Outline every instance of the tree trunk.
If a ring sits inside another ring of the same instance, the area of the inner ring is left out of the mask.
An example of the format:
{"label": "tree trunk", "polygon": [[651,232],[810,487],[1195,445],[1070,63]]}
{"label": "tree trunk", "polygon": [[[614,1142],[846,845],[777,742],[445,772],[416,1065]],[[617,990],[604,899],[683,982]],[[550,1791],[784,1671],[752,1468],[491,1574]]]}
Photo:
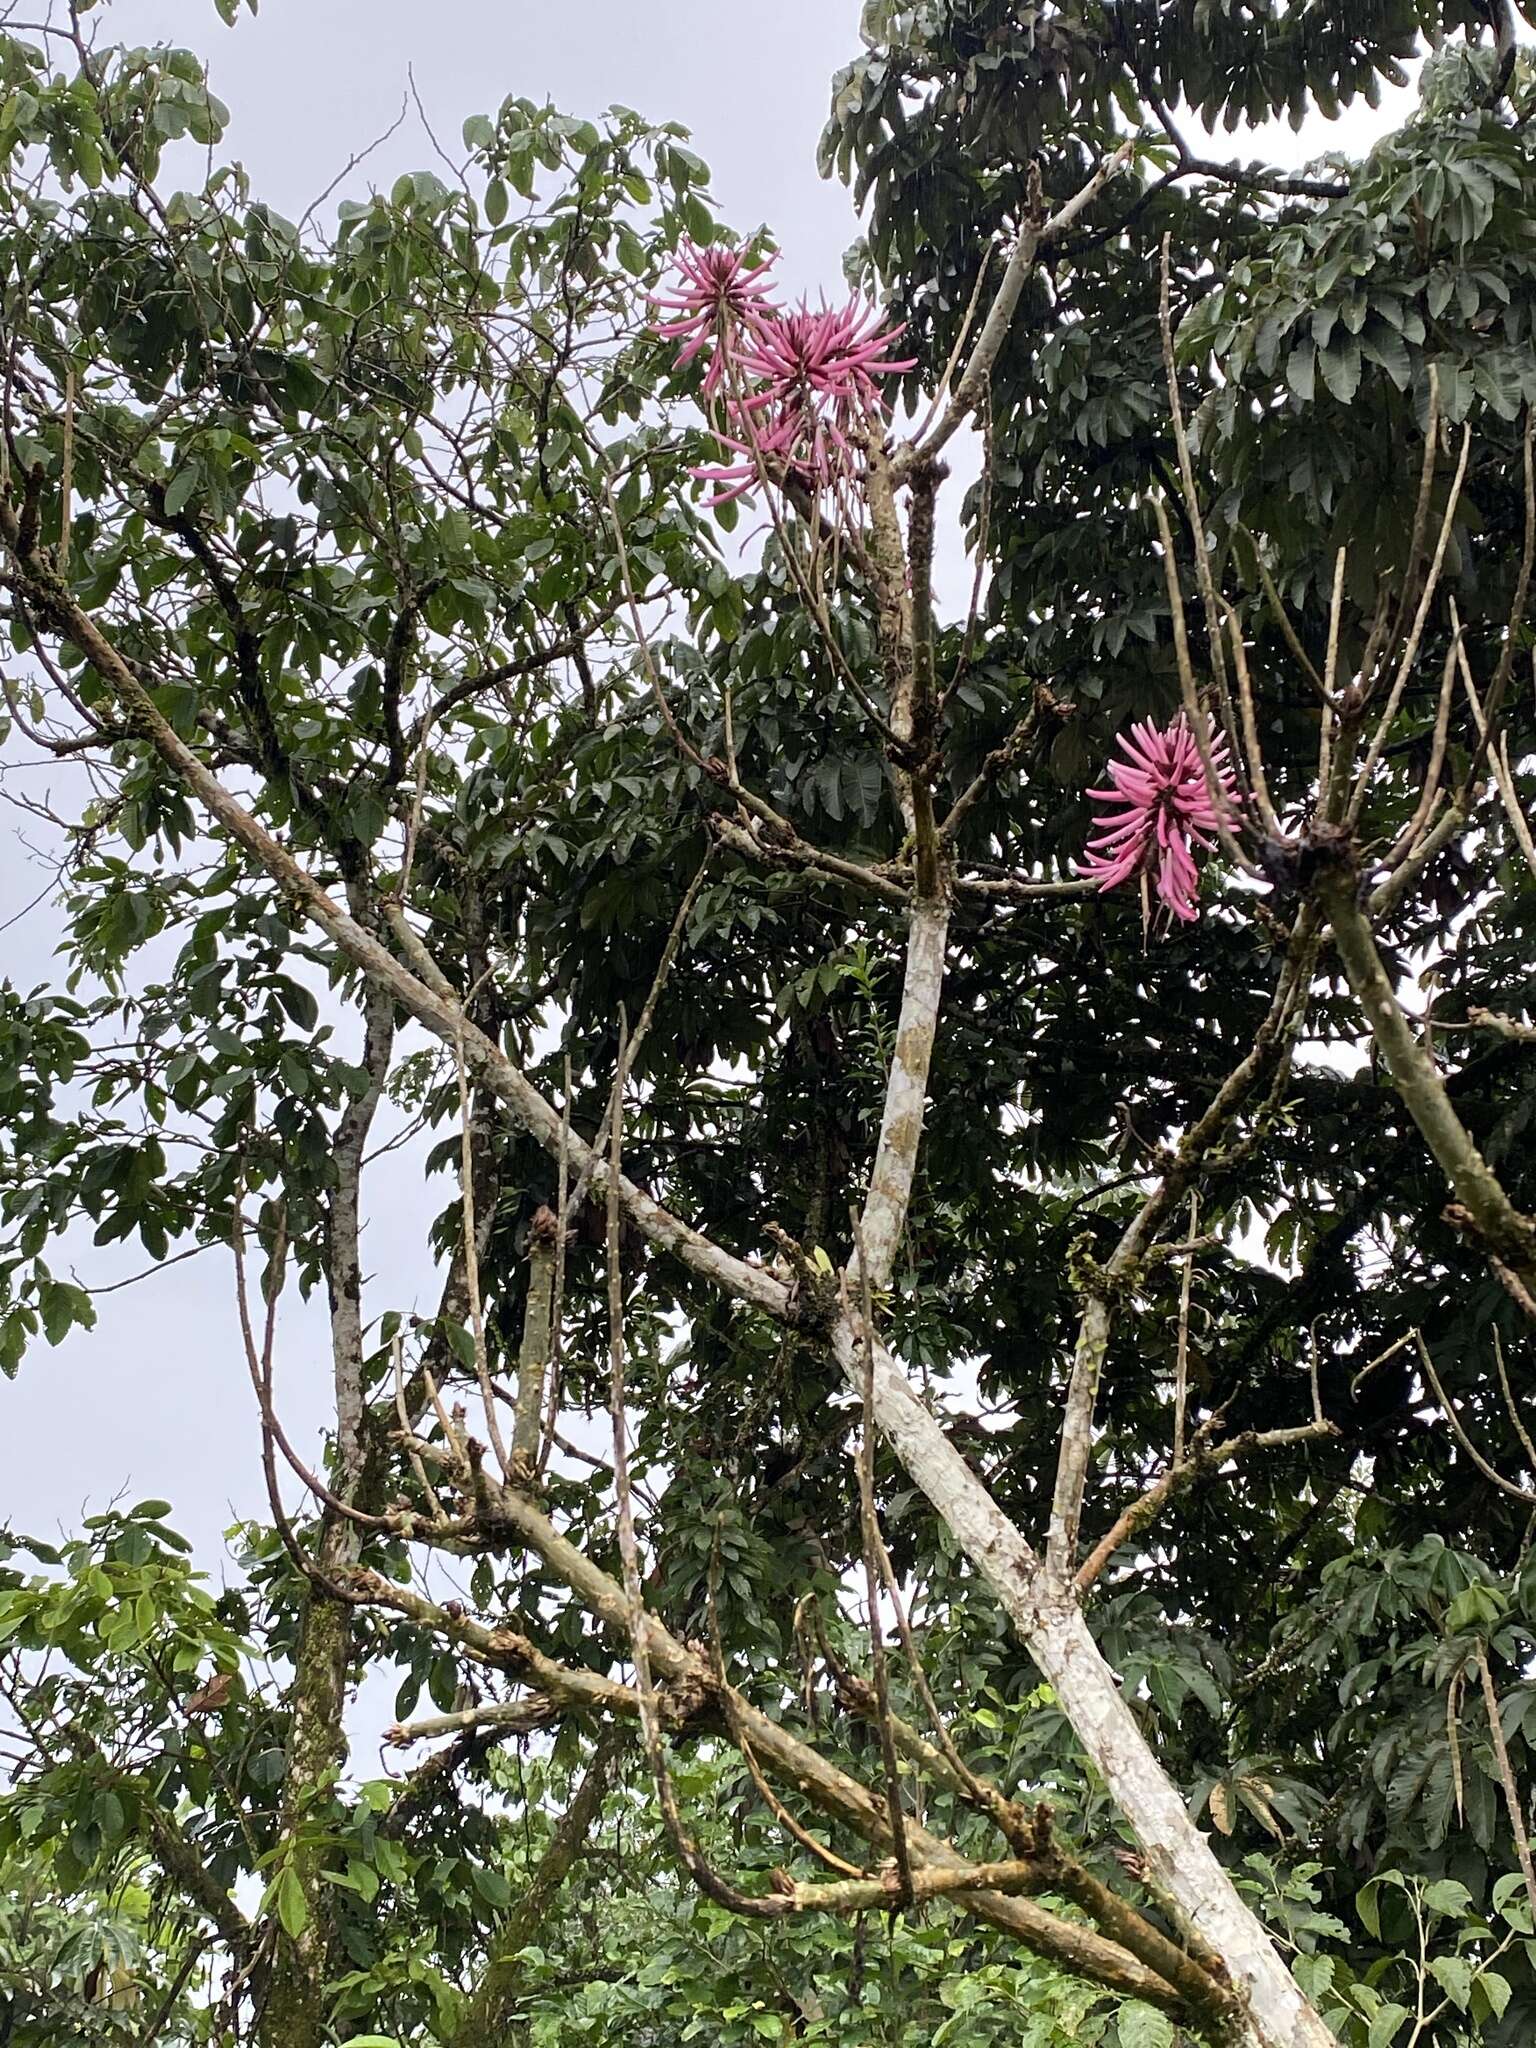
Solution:
{"label": "tree trunk", "polygon": [[[332,1972],[334,1928],[333,1889],[322,1877],[327,1858],[324,1844],[304,1841],[305,1822],[324,1799],[345,1754],[344,1719],[353,1634],[351,1611],[312,1581],[305,1594],[290,1697],[292,1706],[279,1832],[304,1905],[304,1924],[294,1937],[280,1928],[257,2033],[262,2048],[322,2048],[327,2039],[323,1986]],[[369,1437],[363,1374],[363,1334],[359,1204],[363,1152],[383,1088],[393,1041],[393,1001],[375,986],[367,1000],[364,1060],[371,1086],[340,1117],[335,1136],[336,1185],[329,1206],[326,1252],[336,1422],[334,1492],[344,1502],[356,1503],[368,1463]],[[357,1524],[327,1508],[319,1543],[318,1566],[328,1580],[355,1563],[360,1549]]]}
{"label": "tree trunk", "polygon": [[519,1953],[534,1940],[548,1918],[567,1875],[586,1849],[612,1778],[612,1767],[628,1731],[610,1727],[602,1736],[572,1801],[559,1823],[543,1859],[528,1886],[512,1906],[496,1937],[496,1950],[482,1983],[467,2005],[453,2040],[453,2048],[501,2048],[522,2036],[513,2032],[515,2003],[524,1983]]}

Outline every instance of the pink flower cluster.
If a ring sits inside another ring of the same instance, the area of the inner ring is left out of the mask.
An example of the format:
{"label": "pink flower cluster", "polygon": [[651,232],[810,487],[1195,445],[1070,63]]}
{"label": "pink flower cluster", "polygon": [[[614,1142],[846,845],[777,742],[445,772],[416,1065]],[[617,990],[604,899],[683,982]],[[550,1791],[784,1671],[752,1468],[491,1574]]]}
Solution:
{"label": "pink flower cluster", "polygon": [[[1192,849],[1209,849],[1215,842],[1218,820],[1194,736],[1182,711],[1163,731],[1144,720],[1119,739],[1123,759],[1108,763],[1111,787],[1091,790],[1088,795],[1103,807],[1080,871],[1098,881],[1101,892],[1137,876],[1155,873],[1156,894],[1173,916],[1188,923],[1197,917],[1199,880]],[[1235,808],[1237,797],[1225,743],[1218,738],[1212,745],[1213,764],[1224,795]]]}
{"label": "pink flower cluster", "polygon": [[710,503],[715,506],[743,496],[768,476],[796,476],[816,494],[837,496],[858,472],[864,435],[883,411],[878,378],[912,368],[916,359],[893,360],[888,353],[904,329],[885,327],[877,310],[855,296],[840,308],[778,305],[765,276],[772,262],[750,267],[738,251],[684,243],[677,260],[677,289],[651,301],[669,317],[655,325],[657,334],[681,341],[679,368],[711,349],[702,389],[714,412],[716,436],[733,461],[695,469],[692,475],[723,486]]}

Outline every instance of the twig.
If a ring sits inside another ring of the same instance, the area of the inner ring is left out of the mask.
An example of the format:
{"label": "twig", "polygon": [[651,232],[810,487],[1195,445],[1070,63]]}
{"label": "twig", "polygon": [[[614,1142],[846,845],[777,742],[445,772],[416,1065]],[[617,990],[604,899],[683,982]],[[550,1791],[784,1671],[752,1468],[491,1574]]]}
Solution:
{"label": "twig", "polygon": [[1497,1374],[1506,1408],[1518,1439],[1526,1455],[1532,1472],[1536,1475],[1536,1445],[1524,1424],[1513,1396],[1506,1366],[1502,1342],[1498,1327],[1495,1322],[1491,1327]]}
{"label": "twig", "polygon": [[761,1771],[745,1730],[733,1729],[735,1740],[755,1789],[770,1813],[780,1826],[827,1867],[846,1878],[861,1879],[868,1875],[857,1866],[849,1863],[829,1849],[801,1824],[777,1796]]}
{"label": "twig", "polygon": [[[1022,1811],[994,1786],[980,1778],[963,1759],[949,1731],[918,1650],[891,1559],[876,1518],[873,1529],[875,1551],[905,1657],[944,1761],[964,1796],[996,1823],[1016,1853],[1023,1853]],[[895,1736],[898,1725],[885,1709]]]}
{"label": "twig", "polygon": [[409,899],[410,884],[416,849],[418,844],[428,776],[428,744],[432,722],[432,712],[430,707],[421,720],[417,745],[417,764],[411,808],[409,814],[398,894],[402,909]]}
{"label": "twig", "polygon": [[[1186,1413],[1188,1386],[1188,1342],[1195,1255],[1192,1248],[1185,1260],[1181,1286],[1176,1368],[1173,1444],[1173,1464],[1178,1467],[1184,1460]],[[1189,1234],[1193,1239],[1198,1228],[1199,1190],[1191,1189],[1189,1199]]]}
{"label": "twig", "polygon": [[567,1052],[563,1064],[563,1088],[557,1164],[556,1226],[551,1311],[550,1355],[544,1437],[539,1456],[539,1473],[545,1470],[556,1439],[560,1400],[565,1276],[571,1207],[568,1199],[570,1122],[572,1086],[571,1059]]}
{"label": "twig", "polygon": [[954,391],[949,409],[922,441],[912,443],[897,453],[894,464],[899,479],[918,458],[936,456],[979,402],[990,381],[992,370],[1013,320],[1027,277],[1041,248],[1061,235],[1081,215],[1110,181],[1127,165],[1134,151],[1134,139],[1128,138],[1111,156],[1103,161],[1077,193],[1045,218],[1036,169],[1032,170],[1030,204],[1032,217],[1025,220],[966,369]]}
{"label": "twig", "polygon": [[1273,1053],[1282,1052],[1297,1008],[1305,1003],[1316,944],[1316,917],[1304,914],[1297,918],[1271,1003],[1248,1052],[1227,1077],[1199,1120],[1186,1132],[1169,1167],[1128,1224],[1104,1267],[1090,1274],[1074,1352],[1061,1431],[1047,1547],[1047,1570],[1064,1584],[1073,1574],[1093,1443],[1093,1418],[1119,1294],[1133,1282],[1138,1266],[1173,1203],[1210,1164],[1217,1140],[1249,1095]]}
{"label": "twig", "polygon": [[[286,1222],[280,1218],[265,1288],[265,1318],[262,1342],[258,1350],[253,1331],[246,1285],[243,1236],[237,1206],[233,1243],[236,1269],[237,1306],[244,1347],[258,1401],[262,1433],[262,1465],[270,1509],[285,1550],[301,1574],[337,1601],[348,1602],[349,1596],[310,1558],[297,1538],[282,1503],[275,1462],[274,1440],[281,1436],[274,1412],[272,1385],[277,1306],[281,1288],[281,1266],[286,1247]],[[357,1513],[341,1502],[326,1502],[345,1514]],[[314,1485],[324,1499],[326,1491],[316,1479]]]}
{"label": "twig", "polygon": [[1536,1917],[1536,1868],[1533,1863],[1528,1833],[1524,1822],[1518,1788],[1501,1724],[1498,1700],[1485,1645],[1480,1643],[1477,1654],[1478,1667],[1490,1729],[1490,1734],[1517,1855],[1532,1913]]}
{"label": "twig", "polygon": [[[941,844],[951,846],[962,823],[983,795],[1019,758],[1037,730],[1042,710],[1042,692],[1037,690],[1028,709],[1014,725],[1000,745],[987,755],[969,785],[956,799],[941,823],[939,834]],[[1052,709],[1059,709],[1051,699]]]}
{"label": "twig", "polygon": [[1477,1468],[1499,1491],[1529,1507],[1536,1508],[1536,1495],[1506,1479],[1476,1447],[1469,1436],[1436,1373],[1429,1350],[1420,1332],[1416,1329],[1412,1334],[1426,1378],[1456,1437]]}
{"label": "twig", "polygon": [[[1241,758],[1222,643],[1221,619],[1211,569],[1208,537],[1199,499],[1179,388],[1171,318],[1171,235],[1165,234],[1161,243],[1159,323],[1167,388],[1182,491],[1194,545],[1196,579],[1205,615],[1209,661],[1222,716],[1223,729],[1234,764]],[[1220,816],[1226,801],[1218,781],[1210,785],[1211,802]]]}
{"label": "twig", "polygon": [[[1493,729],[1473,680],[1469,662],[1459,633],[1453,638],[1452,651],[1458,661],[1462,681],[1479,739],[1479,755],[1485,750],[1490,770],[1512,833],[1529,868],[1536,875],[1536,840],[1519,798],[1505,747],[1493,734]],[[1472,787],[1470,774],[1465,787]]]}
{"label": "twig", "polygon": [[1352,825],[1358,820],[1372,775],[1379,760],[1403,696],[1441,575],[1469,459],[1472,435],[1470,425],[1464,428],[1459,458],[1421,598],[1381,717],[1356,780],[1346,819]]}
{"label": "twig", "polygon": [[1247,760],[1248,778],[1266,832],[1275,839],[1283,837],[1280,821],[1271,802],[1265,770],[1253,688],[1239,620],[1233,608],[1223,599],[1221,603],[1231,640],[1238,685],[1238,700]]}
{"label": "twig", "polygon": [[1461,630],[1452,606],[1453,634],[1445,659],[1430,758],[1421,795],[1412,817],[1392,847],[1383,864],[1389,873],[1412,851],[1429,822],[1440,795],[1439,787],[1447,743],[1461,637]]}
{"label": "twig", "polygon": [[1207,1441],[1223,1418],[1225,1410],[1218,1410],[1197,1429],[1186,1458],[1172,1464],[1120,1515],[1075,1574],[1074,1585],[1080,1596],[1093,1585],[1117,1550],[1154,1521],[1168,1502],[1207,1474],[1215,1474],[1223,1464],[1237,1464],[1255,1454],[1292,1447],[1340,1433],[1335,1425],[1323,1418],[1305,1424],[1264,1431],[1244,1431],[1218,1444]]}
{"label": "twig", "polygon": [[1505,692],[1512,674],[1515,651],[1525,619],[1533,568],[1536,563],[1536,410],[1528,405],[1522,445],[1524,520],[1522,551],[1502,649],[1489,690],[1487,710],[1488,733],[1474,754],[1468,773],[1468,783],[1474,782],[1479,774],[1482,754],[1497,729]]}
{"label": "twig", "polygon": [[65,398],[60,493],[60,531],[57,549],[57,565],[61,575],[67,574],[70,552],[72,521],[72,502],[75,450],[76,385],[74,368],[72,363],[65,370]]}
{"label": "twig", "polygon": [[[603,1118],[573,1189],[561,1201],[559,1215],[565,1231],[580,1210],[608,1142],[618,1111],[618,1104],[654,1020],[655,1014],[679,951],[694,904],[703,885],[713,852],[708,848],[676,912],[634,1032],[623,1043]],[[567,1150],[570,1091],[569,1068],[567,1064],[566,1108],[563,1114],[561,1156],[563,1162]]]}
{"label": "twig", "polygon": [[414,1447],[414,1431],[406,1403],[403,1372],[403,1343],[398,1331],[391,1341],[396,1414],[401,1436],[415,1477],[438,1520],[444,1522],[448,1519],[442,1503]]}
{"label": "twig", "polygon": [[1165,584],[1169,600],[1176,661],[1184,709],[1200,757],[1220,841],[1225,851],[1244,872],[1255,872],[1231,828],[1232,805],[1216,769],[1209,719],[1200,698],[1189,648],[1186,616],[1171,528],[1161,494],[1153,494],[1152,505],[1162,547]]}
{"label": "twig", "polygon": [[1234,530],[1247,540],[1253,552],[1256,569],[1273,617],[1278,625],[1289,649],[1306,677],[1323,701],[1327,702],[1331,693],[1301,642],[1265,561],[1258,541],[1246,527],[1238,524]]}
{"label": "twig", "polygon": [[263,1293],[265,1316],[261,1346],[255,1343],[248,1306],[243,1225],[237,1220],[232,1238],[236,1275],[237,1306],[249,1369],[258,1400],[266,1447],[279,1449],[301,1483],[333,1512],[361,1526],[378,1529],[389,1526],[386,1518],[367,1514],[340,1497],[299,1457],[276,1414],[272,1391],[276,1314],[281,1285],[281,1269],[286,1253],[286,1224],[280,1222]]}
{"label": "twig", "polygon": [[[642,1736],[666,1833],[677,1856],[699,1889],[713,1902],[751,1918],[778,1918],[788,1907],[783,1897],[766,1899],[743,1894],[714,1871],[684,1827],[665,1755],[656,1692],[651,1666],[628,1463],[625,1416],[625,1357],[619,1192],[622,1157],[622,1101],[616,1089],[609,1128],[606,1221],[610,1383],[619,1547]],[[620,1015],[618,1074],[627,1068],[627,1035]]]}

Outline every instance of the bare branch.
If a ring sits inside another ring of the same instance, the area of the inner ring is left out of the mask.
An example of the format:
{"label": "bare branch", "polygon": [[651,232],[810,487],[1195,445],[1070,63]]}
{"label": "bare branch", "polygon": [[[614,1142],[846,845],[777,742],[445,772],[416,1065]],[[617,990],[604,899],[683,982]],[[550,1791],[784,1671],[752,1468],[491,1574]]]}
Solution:
{"label": "bare branch", "polygon": [[1135,147],[1129,138],[1111,156],[1103,161],[1076,194],[1047,216],[1038,183],[1038,172],[1032,172],[1029,210],[966,369],[957,385],[949,409],[924,438],[899,451],[894,463],[899,477],[918,459],[935,457],[982,400],[1016,311],[1026,280],[1041,249],[1061,237],[1130,161]]}
{"label": "bare branch", "polygon": [[1525,1290],[1536,1288],[1536,1226],[1515,1207],[1455,1111],[1433,1056],[1410,1024],[1387,977],[1368,921],[1357,900],[1357,878],[1347,865],[1324,868],[1317,894],[1332,927],[1338,954],[1371,1032],[1404,1103],[1456,1193],[1460,1211],[1452,1220],[1471,1228],[1489,1254],[1510,1269]]}
{"label": "bare branch", "polygon": [[1492,1742],[1519,1864],[1532,1913],[1536,1916],[1536,1872],[1518,1788],[1503,1731],[1497,1695],[1485,1646],[1480,1646],[1477,1661]]}
{"label": "bare branch", "polygon": [[1529,1507],[1536,1507],[1536,1494],[1505,1479],[1474,1445],[1436,1373],[1430,1353],[1421,1333],[1416,1329],[1412,1334],[1424,1374],[1457,1439],[1480,1473],[1501,1492]]}
{"label": "bare branch", "polygon": [[1079,1568],[1074,1582],[1080,1594],[1095,1583],[1117,1550],[1150,1526],[1170,1501],[1203,1479],[1217,1476],[1223,1466],[1236,1465],[1256,1455],[1338,1435],[1338,1427],[1325,1419],[1285,1428],[1242,1432],[1221,1442],[1210,1442],[1206,1433],[1222,1419],[1219,1411],[1196,1434],[1186,1456],[1175,1460],[1120,1516]]}
{"label": "bare branch", "polygon": [[1072,1576],[1093,1444],[1093,1422],[1100,1379],[1113,1325],[1115,1304],[1131,1284],[1168,1211],[1211,1161],[1217,1142],[1274,1057],[1283,1056],[1287,1030],[1299,1005],[1304,1004],[1316,941],[1316,918],[1306,914],[1297,919],[1269,1008],[1246,1055],[1230,1073],[1201,1117],[1184,1136],[1166,1172],[1132,1219],[1102,1270],[1089,1273],[1062,1426],[1047,1553],[1050,1570],[1065,1580]]}

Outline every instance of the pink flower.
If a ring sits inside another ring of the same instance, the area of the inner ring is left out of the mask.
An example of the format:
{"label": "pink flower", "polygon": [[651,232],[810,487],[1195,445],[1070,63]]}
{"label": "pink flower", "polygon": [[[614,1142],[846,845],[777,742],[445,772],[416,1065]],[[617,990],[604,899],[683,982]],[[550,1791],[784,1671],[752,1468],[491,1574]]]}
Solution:
{"label": "pink flower", "polygon": [[805,303],[770,320],[753,319],[750,338],[741,350],[742,365],[762,382],[765,403],[792,397],[858,410],[875,410],[881,401],[875,378],[913,368],[916,359],[892,361],[886,353],[904,331],[904,326],[883,329],[879,311],[854,295],[841,309],[812,309]]}
{"label": "pink flower", "polygon": [[866,421],[879,415],[883,405],[877,378],[911,368],[917,359],[893,360],[888,353],[904,329],[883,327],[879,311],[854,296],[841,308],[750,309],[730,358],[738,383],[728,405],[728,428],[716,428],[723,447],[743,459],[693,472],[697,477],[730,486],[710,501],[715,506],[746,494],[760,481],[765,465],[776,465],[820,495],[838,495],[859,470],[858,436]]}
{"label": "pink flower", "polygon": [[[1198,878],[1192,848],[1208,849],[1215,844],[1218,820],[1194,737],[1182,712],[1162,731],[1146,720],[1120,736],[1119,747],[1126,758],[1107,764],[1112,787],[1088,792],[1095,803],[1111,807],[1101,813],[1079,871],[1096,879],[1103,892],[1137,875],[1155,872],[1157,895],[1172,915],[1187,923],[1198,916]],[[1223,794],[1235,808],[1237,797],[1225,743],[1217,738],[1212,745],[1213,761]]]}
{"label": "pink flower", "polygon": [[683,368],[712,342],[716,344],[704,377],[704,393],[712,396],[721,383],[739,331],[750,320],[773,314],[769,274],[774,258],[750,268],[739,251],[716,245],[702,250],[690,241],[683,241],[676,259],[678,289],[668,294],[652,294],[650,303],[660,310],[680,316],[655,323],[653,331],[664,338],[683,340],[676,367]]}

